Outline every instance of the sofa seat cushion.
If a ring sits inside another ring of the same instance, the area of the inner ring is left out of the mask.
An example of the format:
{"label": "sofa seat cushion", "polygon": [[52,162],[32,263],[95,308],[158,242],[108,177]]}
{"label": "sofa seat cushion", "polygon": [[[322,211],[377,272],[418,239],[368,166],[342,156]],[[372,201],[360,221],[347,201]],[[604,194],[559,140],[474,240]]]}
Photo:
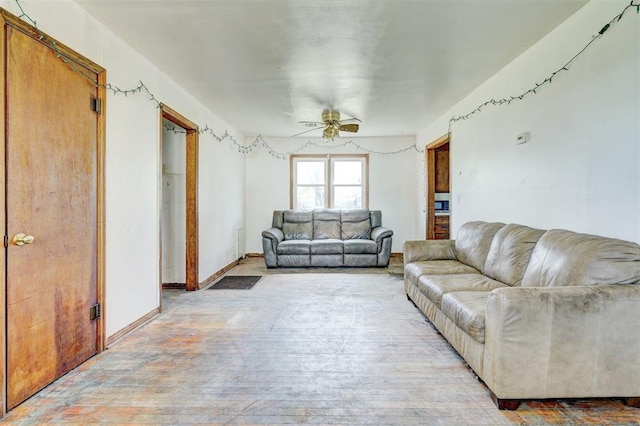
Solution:
{"label": "sofa seat cushion", "polygon": [[310,250],[311,254],[318,254],[322,255],[329,254],[343,254],[343,244],[342,240],[336,239],[322,239],[320,240],[312,240]]}
{"label": "sofa seat cushion", "polygon": [[476,274],[479,272],[474,268],[464,264],[456,260],[425,260],[423,261],[416,261],[405,265],[404,272],[406,278],[417,284],[419,277],[423,275],[437,275],[460,274]]}
{"label": "sofa seat cushion", "polygon": [[442,312],[455,324],[475,340],[480,343],[484,343],[485,339],[485,315],[489,291],[464,291],[460,292],[454,292],[445,294],[442,299]]}
{"label": "sofa seat cushion", "polygon": [[284,240],[279,243],[277,247],[277,255],[310,255],[311,240]]}
{"label": "sofa seat cushion", "polygon": [[343,241],[344,247],[344,254],[377,254],[378,250],[378,247],[376,242],[372,240],[352,239]]}
{"label": "sofa seat cushion", "polygon": [[500,282],[477,273],[475,274],[437,275],[424,275],[419,278],[418,285],[419,290],[432,302],[440,309],[442,309],[441,305],[443,296],[448,293],[464,291],[484,291],[489,292],[497,288],[509,287]]}

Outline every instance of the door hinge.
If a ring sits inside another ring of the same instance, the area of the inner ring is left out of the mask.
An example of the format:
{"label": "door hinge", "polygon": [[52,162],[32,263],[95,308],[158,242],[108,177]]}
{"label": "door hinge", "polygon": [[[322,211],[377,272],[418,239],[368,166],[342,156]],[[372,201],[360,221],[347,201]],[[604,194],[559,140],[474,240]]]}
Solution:
{"label": "door hinge", "polygon": [[4,247],[7,248],[8,248],[8,235],[4,235]]}
{"label": "door hinge", "polygon": [[100,98],[91,98],[91,110],[97,113],[97,114],[101,114],[102,109],[101,100]]}
{"label": "door hinge", "polygon": [[94,320],[102,318],[101,317],[101,306],[98,302],[97,304],[91,306],[90,309],[90,320]]}

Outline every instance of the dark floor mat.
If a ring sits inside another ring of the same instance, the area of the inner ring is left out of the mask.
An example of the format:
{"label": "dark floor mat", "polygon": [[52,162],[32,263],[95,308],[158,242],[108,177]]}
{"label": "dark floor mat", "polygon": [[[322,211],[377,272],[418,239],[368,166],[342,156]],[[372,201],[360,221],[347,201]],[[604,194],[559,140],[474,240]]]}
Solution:
{"label": "dark floor mat", "polygon": [[260,274],[255,276],[226,276],[208,288],[211,290],[228,289],[250,290],[262,277]]}

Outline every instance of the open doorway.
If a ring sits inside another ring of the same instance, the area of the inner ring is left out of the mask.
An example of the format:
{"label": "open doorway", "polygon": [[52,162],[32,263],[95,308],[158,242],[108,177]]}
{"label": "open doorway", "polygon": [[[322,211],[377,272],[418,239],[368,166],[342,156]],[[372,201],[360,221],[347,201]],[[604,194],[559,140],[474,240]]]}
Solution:
{"label": "open doorway", "polygon": [[446,134],[426,146],[425,155],[427,186],[427,206],[426,239],[450,239],[450,185],[449,134]]}
{"label": "open doorway", "polygon": [[176,126],[166,119],[162,117],[162,181],[161,228],[162,242],[161,257],[162,269],[161,274],[163,288],[186,288],[186,130]]}
{"label": "open doorway", "polygon": [[198,209],[197,200],[198,128],[195,124],[167,106],[161,105],[161,171],[159,180],[161,200],[160,207],[160,252],[159,267],[161,287],[182,288],[191,291],[198,289]]}

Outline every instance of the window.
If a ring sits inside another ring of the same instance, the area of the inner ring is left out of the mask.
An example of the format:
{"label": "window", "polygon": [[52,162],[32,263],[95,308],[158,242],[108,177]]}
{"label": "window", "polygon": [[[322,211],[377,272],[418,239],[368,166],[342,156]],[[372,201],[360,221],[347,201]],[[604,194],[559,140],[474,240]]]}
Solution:
{"label": "window", "polygon": [[321,208],[352,209],[359,208],[368,208],[368,154],[355,155],[291,155],[291,208],[306,210]]}

